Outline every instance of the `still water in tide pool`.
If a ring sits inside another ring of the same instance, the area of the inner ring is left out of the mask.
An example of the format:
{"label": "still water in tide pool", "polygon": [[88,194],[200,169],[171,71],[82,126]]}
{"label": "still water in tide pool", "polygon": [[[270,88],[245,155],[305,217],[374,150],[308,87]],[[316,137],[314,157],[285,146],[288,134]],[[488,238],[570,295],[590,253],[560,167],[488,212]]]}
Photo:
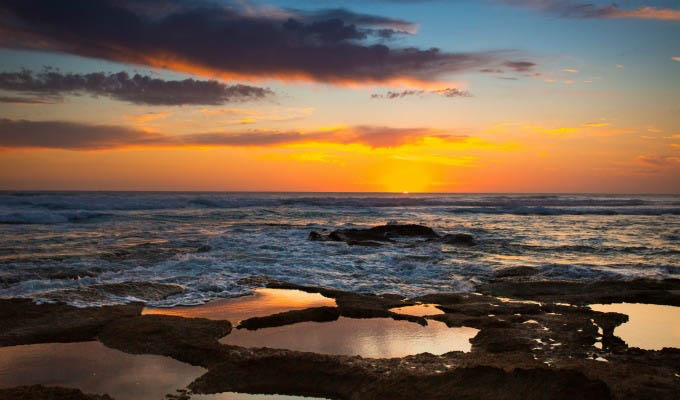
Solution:
{"label": "still water in tide pool", "polygon": [[107,394],[118,400],[161,399],[166,395],[184,387],[206,372],[204,368],[192,366],[166,357],[151,355],[133,355],[109,348],[98,342],[91,342],[38,344],[7,347],[0,348],[0,387],[9,387],[38,384],[78,388],[86,393]]}
{"label": "still water in tide pool", "polygon": [[[194,380],[205,373],[206,369],[186,364],[167,357],[152,355],[133,355],[109,348],[98,342],[36,344],[6,347],[0,348],[0,388],[37,384],[77,388],[86,393],[107,394],[117,400],[165,399],[166,394],[178,394],[177,389],[183,389]],[[221,393],[208,395],[191,395],[192,400],[218,400],[311,399],[305,397],[274,395],[262,395],[238,393]]]}
{"label": "still water in tide pool", "polygon": [[[427,326],[405,321],[398,321],[388,318],[354,319],[341,317],[337,320],[323,323],[305,322],[284,326],[254,330],[236,329],[219,341],[225,344],[252,347],[266,347],[338,355],[358,355],[369,358],[383,358],[402,357],[426,352],[437,355],[453,351],[470,351],[471,347],[469,340],[477,334],[477,329],[465,327],[449,328],[443,323],[429,320]],[[241,321],[248,318],[265,316],[277,313],[313,307],[335,307],[335,301],[316,293],[308,293],[297,290],[277,289],[256,289],[254,295],[215,301],[201,306],[166,308],[145,308],[142,314],[156,314],[175,315],[191,318],[198,317],[229,320],[236,326]],[[411,315],[431,315],[442,313],[433,305],[418,305],[393,309],[393,311]]]}
{"label": "still water in tide pool", "polygon": [[405,321],[396,321],[388,318],[354,319],[341,317],[336,321],[320,323],[314,322],[307,322],[278,327],[260,329],[253,331],[242,329],[237,330],[220,340],[221,343],[249,347],[268,347],[326,354],[345,355],[358,355],[369,358],[387,358],[402,357],[426,352],[439,355],[452,351],[468,352],[472,348],[469,340],[479,333],[477,329],[467,327],[449,328],[443,322],[429,321],[427,327]]}
{"label": "still water in tide pool", "polygon": [[615,328],[614,334],[622,339],[631,347],[637,347],[647,350],[660,350],[665,347],[671,347],[680,348],[680,307],[650,304],[617,303],[613,304],[595,304],[589,305],[593,310],[603,312],[615,312],[628,315],[629,321]]}

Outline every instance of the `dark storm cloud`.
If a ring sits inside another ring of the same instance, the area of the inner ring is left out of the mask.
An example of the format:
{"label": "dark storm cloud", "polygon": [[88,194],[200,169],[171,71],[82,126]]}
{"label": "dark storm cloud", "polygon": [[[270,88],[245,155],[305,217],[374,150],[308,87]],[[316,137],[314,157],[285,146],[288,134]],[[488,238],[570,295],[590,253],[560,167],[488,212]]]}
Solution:
{"label": "dark storm cloud", "polygon": [[389,37],[396,32],[412,32],[416,26],[406,21],[354,13],[340,9],[304,13],[287,10],[249,9],[197,1],[165,0],[157,3],[148,1],[136,2],[120,0],[0,0],[0,46],[11,48],[27,48],[67,53],[133,64],[144,65],[215,76],[296,79],[338,83],[349,82],[432,81],[447,73],[475,70],[500,64],[507,52],[483,52],[449,53],[435,48],[423,49],[413,47],[397,48],[373,42],[371,38]]}
{"label": "dark storm cloud", "polygon": [[384,94],[372,94],[371,97],[373,99],[397,99],[412,96],[429,94],[433,94],[448,98],[459,97],[471,97],[470,93],[466,91],[461,90],[457,88],[444,88],[446,89],[432,90],[407,90],[395,92],[396,91],[389,91]]}
{"label": "dark storm cloud", "polygon": [[85,94],[109,97],[117,100],[146,105],[220,105],[231,102],[262,99],[274,93],[268,89],[245,85],[227,85],[213,80],[205,81],[191,79],[179,80],[165,80],[137,74],[130,76],[125,72],[109,74],[103,72],[84,74],[67,74],[51,69],[47,69],[38,73],[27,70],[19,72],[0,72],[0,90],[24,93],[34,97],[33,102],[47,102],[71,94]]}
{"label": "dark storm cloud", "polygon": [[121,126],[99,125],[59,121],[36,121],[0,119],[0,149],[50,149],[82,151],[89,150],[110,150],[124,148],[143,148],[201,146],[229,146],[233,147],[264,146],[272,146],[296,143],[318,143],[363,144],[373,148],[398,146],[419,141],[426,137],[434,137],[450,141],[466,141],[466,136],[447,135],[429,128],[398,128],[367,126],[348,127],[336,130],[302,133],[293,131],[281,132],[262,132],[202,133],[178,135],[169,135],[145,131]]}

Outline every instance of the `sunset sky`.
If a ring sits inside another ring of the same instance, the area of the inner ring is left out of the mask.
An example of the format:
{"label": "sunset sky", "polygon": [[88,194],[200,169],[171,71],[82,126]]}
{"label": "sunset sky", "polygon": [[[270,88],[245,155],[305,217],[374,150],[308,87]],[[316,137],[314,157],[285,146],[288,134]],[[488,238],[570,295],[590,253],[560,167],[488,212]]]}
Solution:
{"label": "sunset sky", "polygon": [[319,191],[680,193],[680,0],[641,1],[553,0],[381,0],[328,1],[72,0],[0,0],[0,189]]}

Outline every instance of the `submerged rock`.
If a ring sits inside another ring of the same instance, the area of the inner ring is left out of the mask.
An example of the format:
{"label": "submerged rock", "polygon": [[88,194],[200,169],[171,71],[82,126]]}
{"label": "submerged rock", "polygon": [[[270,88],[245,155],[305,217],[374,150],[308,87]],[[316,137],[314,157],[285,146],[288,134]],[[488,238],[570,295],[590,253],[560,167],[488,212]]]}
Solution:
{"label": "submerged rock", "polygon": [[236,282],[238,285],[251,286],[265,286],[269,284],[281,282],[277,279],[266,275],[254,275],[240,279]]}
{"label": "submerged rock", "polygon": [[70,289],[50,291],[37,294],[33,297],[65,302],[82,302],[89,303],[105,301],[111,296],[122,297],[131,297],[143,301],[158,301],[173,295],[181,293],[185,290],[181,285],[152,282],[124,282],[118,283],[104,284],[80,287],[76,289]]}
{"label": "submerged rock", "polygon": [[476,242],[473,236],[468,234],[460,233],[455,234],[447,234],[442,237],[441,240],[444,244],[455,245],[476,246]]}
{"label": "submerged rock", "polygon": [[38,267],[26,268],[22,266],[17,268],[9,268],[0,272],[0,287],[8,287],[17,283],[30,280],[75,280],[83,278],[94,277],[98,276],[104,270],[96,267],[84,269],[69,267],[64,268],[44,267]]}
{"label": "submerged rock", "polygon": [[210,252],[212,249],[212,247],[208,245],[202,245],[196,249],[196,253],[203,253]]}
{"label": "submerged rock", "polygon": [[540,272],[538,268],[526,266],[522,266],[518,267],[510,267],[501,269],[495,272],[494,278],[500,279],[505,278],[524,277],[536,275]]}

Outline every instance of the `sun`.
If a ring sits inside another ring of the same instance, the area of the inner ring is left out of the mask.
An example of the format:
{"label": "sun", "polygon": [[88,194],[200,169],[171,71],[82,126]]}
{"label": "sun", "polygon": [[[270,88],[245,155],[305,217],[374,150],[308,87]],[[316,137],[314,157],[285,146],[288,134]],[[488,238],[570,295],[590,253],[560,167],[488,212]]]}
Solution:
{"label": "sun", "polygon": [[436,181],[432,170],[426,166],[420,165],[413,163],[409,163],[405,165],[394,164],[386,166],[377,172],[376,183],[381,189],[386,192],[406,194],[424,192],[431,190],[431,182]]}

